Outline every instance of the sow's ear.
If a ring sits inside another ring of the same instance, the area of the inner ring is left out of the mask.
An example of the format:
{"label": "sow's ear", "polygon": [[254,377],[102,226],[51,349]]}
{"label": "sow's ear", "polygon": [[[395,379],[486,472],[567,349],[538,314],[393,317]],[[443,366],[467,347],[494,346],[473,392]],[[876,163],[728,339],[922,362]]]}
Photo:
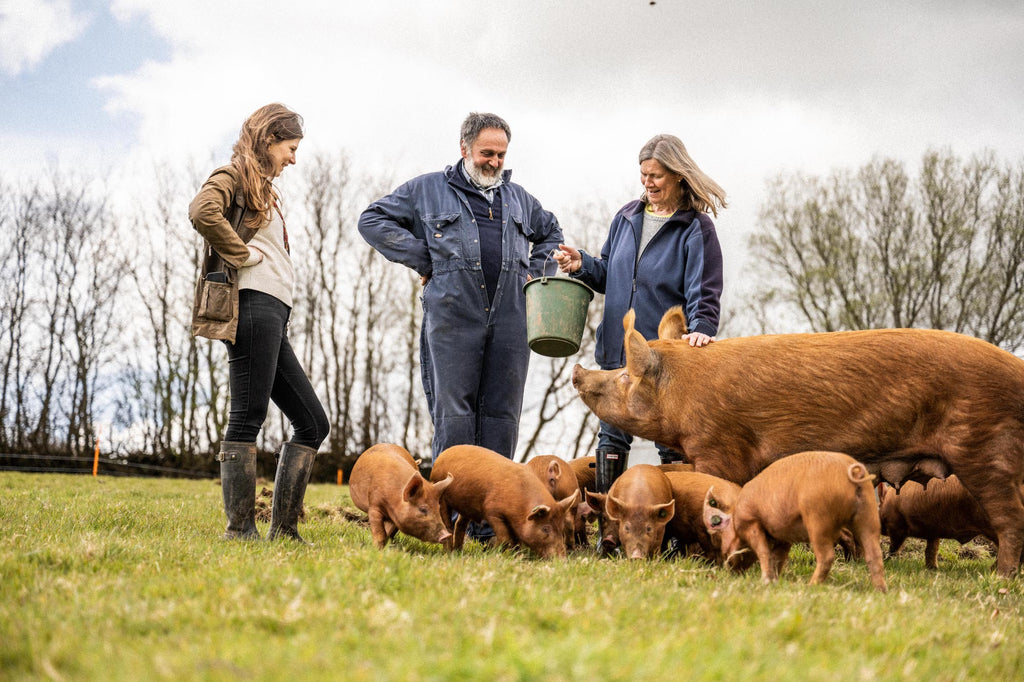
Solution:
{"label": "sow's ear", "polygon": [[658,338],[662,340],[678,340],[683,338],[688,332],[685,314],[681,306],[674,306],[665,312],[659,325],[658,332]]}
{"label": "sow's ear", "polygon": [[635,315],[634,309],[630,309],[625,316],[623,321],[625,333],[625,344],[627,370],[630,376],[641,377],[651,372],[657,368],[659,363],[659,355],[651,349],[646,340],[634,327]]}
{"label": "sow's ear", "polygon": [[705,527],[709,534],[713,534],[720,533],[728,528],[731,524],[731,515],[726,513],[720,509],[717,501],[713,494],[713,485],[706,493],[703,505],[703,519]]}

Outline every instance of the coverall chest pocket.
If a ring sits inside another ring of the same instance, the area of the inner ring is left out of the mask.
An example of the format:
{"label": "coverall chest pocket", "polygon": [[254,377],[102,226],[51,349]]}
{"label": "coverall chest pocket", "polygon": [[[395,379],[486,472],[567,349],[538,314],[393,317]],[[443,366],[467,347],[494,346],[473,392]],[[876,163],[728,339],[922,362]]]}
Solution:
{"label": "coverall chest pocket", "polygon": [[432,214],[423,216],[427,246],[433,262],[463,258],[462,238],[461,213]]}
{"label": "coverall chest pocket", "polygon": [[528,268],[531,254],[534,233],[530,226],[524,221],[521,215],[513,214],[510,219],[516,229],[510,233],[514,236],[513,253],[513,258],[518,261],[523,268]]}

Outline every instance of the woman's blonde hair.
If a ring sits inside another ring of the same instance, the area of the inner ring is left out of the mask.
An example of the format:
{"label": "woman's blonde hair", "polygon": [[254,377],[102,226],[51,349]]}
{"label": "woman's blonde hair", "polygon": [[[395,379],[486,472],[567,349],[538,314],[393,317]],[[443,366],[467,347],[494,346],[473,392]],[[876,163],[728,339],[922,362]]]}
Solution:
{"label": "woman's blonde hair", "polygon": [[250,227],[257,228],[269,221],[272,208],[278,196],[268,175],[272,172],[268,150],[270,145],[284,140],[299,139],[303,137],[303,118],[280,103],[273,103],[261,107],[249,116],[243,124],[239,137],[233,148],[231,163],[242,174],[242,188],[247,208],[255,212],[246,217],[245,223]]}
{"label": "woman's blonde hair", "polygon": [[[641,149],[639,155],[639,163],[653,159],[659,161],[667,170],[682,176],[681,185],[683,197],[681,209],[686,210],[692,209],[705,213],[710,213],[717,217],[717,210],[727,208],[726,194],[724,189],[702,171],[690,156],[684,144],[678,137],[667,134],[661,134],[650,139]],[[641,198],[645,203],[647,199],[646,190]]]}

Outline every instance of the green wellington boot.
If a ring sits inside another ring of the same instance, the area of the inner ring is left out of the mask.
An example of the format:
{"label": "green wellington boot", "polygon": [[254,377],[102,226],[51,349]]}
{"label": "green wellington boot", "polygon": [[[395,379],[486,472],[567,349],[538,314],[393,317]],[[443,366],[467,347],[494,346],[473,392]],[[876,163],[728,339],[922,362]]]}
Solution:
{"label": "green wellington boot", "polygon": [[229,521],[223,537],[227,539],[261,539],[255,521],[256,444],[251,443],[223,441],[219,453],[216,458],[220,463],[221,482],[225,513]]}
{"label": "green wellington boot", "polygon": [[273,494],[271,524],[267,536],[268,540],[282,535],[306,544],[310,544],[299,535],[297,528],[298,518],[302,510],[305,493],[317,451],[313,448],[287,442],[282,445],[276,474]]}
{"label": "green wellington boot", "polygon": [[[606,495],[614,482],[626,469],[628,462],[628,453],[609,449],[596,449],[595,487],[597,492]],[[615,548],[611,542],[605,542],[605,521],[603,512],[598,519],[599,536],[598,541],[598,549],[601,554],[610,554]]]}

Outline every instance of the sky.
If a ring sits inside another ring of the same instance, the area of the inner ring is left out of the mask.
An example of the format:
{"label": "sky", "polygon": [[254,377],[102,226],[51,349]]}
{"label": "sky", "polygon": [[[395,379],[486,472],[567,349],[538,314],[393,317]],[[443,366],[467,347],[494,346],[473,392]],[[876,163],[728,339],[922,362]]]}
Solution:
{"label": "sky", "polygon": [[269,2],[258,0],[0,0],[0,144],[5,156],[0,175],[18,177],[56,164],[129,180],[155,161],[226,160],[243,118],[265,102],[280,101],[303,114],[307,131],[298,156],[343,150],[359,167],[403,180],[458,160],[458,126],[469,111],[495,111],[510,123],[513,135],[506,163],[514,178],[561,218],[567,242],[574,243],[570,208],[595,199],[617,207],[640,194],[637,151],[655,133],[679,135],[698,164],[727,190],[730,207],[715,220],[726,261],[726,299],[747,271],[746,238],[756,226],[768,178],[783,172],[818,174],[859,167],[878,155],[902,160],[913,171],[927,150],[944,147],[964,156],[989,149],[1011,164],[1024,158],[1024,6],[1020,0],[971,2],[863,0],[857,3],[786,0],[763,2],[651,0],[359,0]]}

